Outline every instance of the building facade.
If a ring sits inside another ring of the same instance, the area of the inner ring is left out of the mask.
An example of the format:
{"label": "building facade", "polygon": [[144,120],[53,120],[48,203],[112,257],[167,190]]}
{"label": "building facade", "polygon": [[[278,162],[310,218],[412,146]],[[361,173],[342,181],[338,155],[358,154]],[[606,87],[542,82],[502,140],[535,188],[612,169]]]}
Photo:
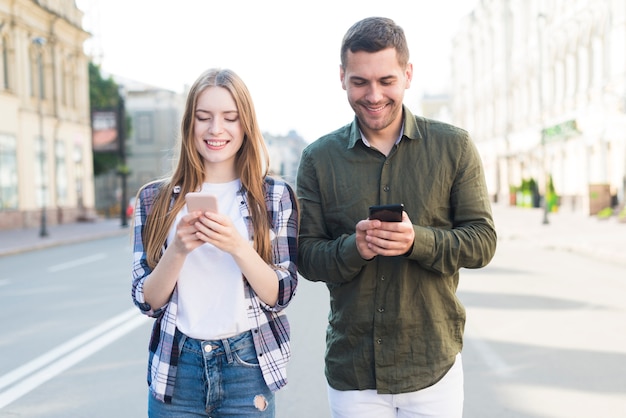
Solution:
{"label": "building facade", "polygon": [[82,45],[90,35],[82,29],[83,12],[77,9],[73,0],[0,0],[0,229],[43,226],[89,218],[93,215],[94,197],[89,99],[88,61]]}
{"label": "building facade", "polygon": [[453,92],[452,117],[455,123],[468,129],[476,141],[483,158],[490,192],[494,200],[516,204],[520,184],[531,179],[536,182],[540,194],[545,195],[550,181],[559,197],[559,209],[593,214],[603,207],[624,205],[626,182],[626,3],[622,0],[482,0],[464,22],[454,39],[452,51]]}
{"label": "building facade", "polygon": [[296,131],[292,130],[285,136],[278,136],[264,133],[264,137],[268,150],[270,161],[270,175],[281,178],[295,188],[297,171],[299,164],[302,151],[308,144]]}
{"label": "building facade", "polygon": [[99,214],[106,217],[114,217],[119,215],[119,211],[126,207],[130,202],[121,202],[121,198],[125,195],[129,201],[136,195],[141,186],[153,180],[164,177],[172,172],[184,105],[186,95],[115,75],[110,75],[123,92],[126,116],[130,119],[130,131],[126,132],[125,145],[125,161],[129,171],[126,177],[126,193],[122,193],[122,182],[120,176],[115,171],[97,176],[95,180],[96,207]]}

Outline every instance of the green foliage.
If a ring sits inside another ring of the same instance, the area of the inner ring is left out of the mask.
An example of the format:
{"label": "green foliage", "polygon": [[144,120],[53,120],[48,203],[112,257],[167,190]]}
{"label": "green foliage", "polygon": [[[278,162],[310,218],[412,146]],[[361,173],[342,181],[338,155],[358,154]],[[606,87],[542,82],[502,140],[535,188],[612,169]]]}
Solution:
{"label": "green foliage", "polygon": [[111,171],[112,170],[117,168],[120,164],[120,158],[117,152],[97,152],[93,154],[93,165],[94,175],[97,176]]}
{"label": "green foliage", "polygon": [[610,207],[605,207],[597,213],[597,217],[600,219],[606,219],[610,218],[613,214],[613,209]]}
{"label": "green foliage", "polygon": [[107,108],[116,108],[119,104],[119,87],[111,77],[104,79],[100,71],[100,67],[90,61],[89,66],[89,85],[90,103],[91,109],[98,108],[98,109]]}
{"label": "green foliage", "polygon": [[130,167],[127,165],[123,165],[121,164],[116,167],[116,173],[119,175],[129,175],[131,172]]}
{"label": "green foliage", "polygon": [[555,189],[553,179],[551,174],[548,179],[548,183],[546,187],[546,194],[545,198],[547,203],[547,207],[549,212],[556,212],[558,209],[558,196]]}
{"label": "green foliage", "polygon": [[[100,67],[90,61],[89,66],[89,90],[91,110],[98,109],[118,109],[120,105],[120,99],[119,86],[110,76],[106,79],[101,75]],[[119,173],[119,167],[123,166],[120,155],[116,152],[93,152],[93,159],[94,175],[97,176],[114,170]],[[128,114],[125,114],[125,140],[129,136],[132,128],[131,119]]]}

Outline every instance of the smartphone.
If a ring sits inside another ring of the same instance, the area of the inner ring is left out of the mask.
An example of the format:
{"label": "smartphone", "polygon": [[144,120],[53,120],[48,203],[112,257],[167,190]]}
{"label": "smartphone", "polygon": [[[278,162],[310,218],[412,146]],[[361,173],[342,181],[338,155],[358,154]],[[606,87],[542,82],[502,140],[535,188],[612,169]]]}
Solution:
{"label": "smartphone", "polygon": [[402,214],[404,210],[404,204],[390,204],[388,205],[378,205],[370,206],[369,211],[369,219],[376,219],[387,222],[402,222]]}
{"label": "smartphone", "polygon": [[217,200],[216,196],[210,194],[205,192],[190,192],[185,195],[185,199],[187,204],[188,212],[199,211],[203,212],[203,213],[208,211],[218,213],[218,207]]}

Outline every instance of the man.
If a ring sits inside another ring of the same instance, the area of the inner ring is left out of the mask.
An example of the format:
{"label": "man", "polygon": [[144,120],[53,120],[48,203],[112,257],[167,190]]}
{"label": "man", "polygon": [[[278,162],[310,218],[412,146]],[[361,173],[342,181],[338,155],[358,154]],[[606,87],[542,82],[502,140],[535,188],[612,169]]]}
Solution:
{"label": "man", "polygon": [[[366,18],[352,26],[344,36],[341,52],[340,80],[356,116],[353,122],[315,141],[303,151],[297,178],[297,190],[301,207],[301,226],[299,238],[299,271],[308,280],[325,282],[330,292],[330,314],[327,335],[326,368],[329,402],[333,417],[461,417],[463,405],[463,376],[461,356],[465,311],[455,294],[461,268],[479,268],[488,264],[494,255],[497,240],[480,157],[467,132],[453,126],[413,115],[403,104],[404,91],[410,87],[413,71],[403,30],[388,18]],[[369,205],[404,203],[401,223],[368,219]]]}

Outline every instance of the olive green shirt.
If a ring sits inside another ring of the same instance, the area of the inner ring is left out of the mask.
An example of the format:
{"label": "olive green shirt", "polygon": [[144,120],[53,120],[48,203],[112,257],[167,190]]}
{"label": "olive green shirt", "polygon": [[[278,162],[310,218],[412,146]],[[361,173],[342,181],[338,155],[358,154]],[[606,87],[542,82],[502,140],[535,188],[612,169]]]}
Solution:
{"label": "olive green shirt", "polygon": [[[298,268],[307,280],[325,282],[330,292],[330,311],[327,332],[326,375],[329,385],[338,390],[376,389],[379,393],[394,394],[415,391],[436,383],[449,369],[462,348],[466,311],[456,296],[460,268],[481,268],[488,264],[494,255],[497,240],[480,157],[467,132],[451,125],[415,116],[404,106],[404,129],[402,138],[387,156],[363,143],[356,119],[350,124],[315,141],[303,151],[297,178],[297,191],[301,208]],[[413,249],[406,256],[388,257],[378,256],[369,261],[361,258],[356,247],[355,224],[368,216],[369,205],[402,203],[414,226],[415,238]]]}

